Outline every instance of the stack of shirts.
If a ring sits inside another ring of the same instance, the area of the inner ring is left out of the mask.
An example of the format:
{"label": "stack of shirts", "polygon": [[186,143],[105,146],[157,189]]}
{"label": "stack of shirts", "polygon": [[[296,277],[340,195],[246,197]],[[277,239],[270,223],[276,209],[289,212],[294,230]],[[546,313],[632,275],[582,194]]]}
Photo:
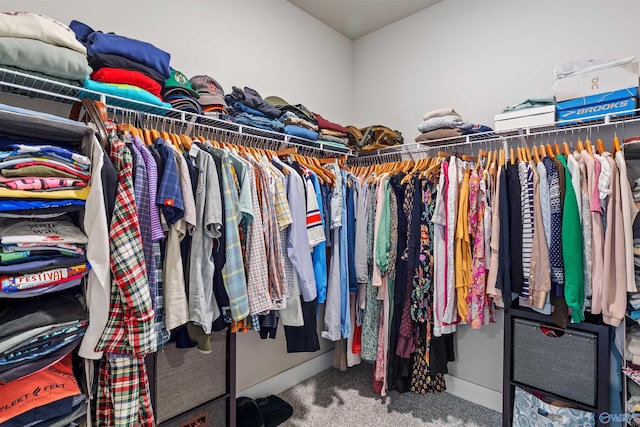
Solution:
{"label": "stack of shirts", "polygon": [[0,301],[0,403],[0,426],[13,426],[78,425],[73,423],[86,416],[86,398],[81,392],[74,376],[71,353],[79,342],[86,328],[88,316],[82,293],[69,290],[57,294],[30,299],[28,302]]}
{"label": "stack of shirts", "polygon": [[632,192],[634,200],[634,201],[639,208],[640,208],[640,177],[633,182]]}
{"label": "stack of shirts", "polygon": [[178,110],[185,111],[196,114],[202,114],[203,111],[198,100],[200,96],[193,88],[186,76],[182,73],[174,69],[171,69],[171,77],[164,82],[164,87],[161,91],[162,99],[166,102],[170,103],[173,108]]}
{"label": "stack of shirts", "polygon": [[283,99],[277,96],[270,96],[265,99],[277,108],[281,113],[280,120],[285,124],[284,133],[298,137],[316,141],[318,138],[319,127],[315,115],[307,108],[301,104],[292,105]]}
{"label": "stack of shirts", "polygon": [[87,52],[85,47],[75,39],[73,33],[69,27],[45,15],[27,12],[2,12],[0,16],[0,65],[6,67],[60,81],[78,86],[88,77],[91,72],[86,56]]}
{"label": "stack of shirts", "polygon": [[225,100],[225,94],[223,88],[216,80],[209,76],[205,75],[197,75],[192,77],[189,81],[193,90],[197,92],[198,96],[198,101],[205,115],[217,118],[222,114],[227,115],[228,106]]}
{"label": "stack of shirts", "polygon": [[[77,40],[85,46],[89,61],[94,70],[90,78],[84,80],[83,87],[90,90],[169,108],[171,104],[163,102],[160,98],[160,92],[166,80],[172,78],[171,70],[169,66],[170,54],[148,43],[110,33],[106,34],[99,31],[95,31],[85,24],[74,20],[70,25]],[[91,94],[82,94],[81,96],[91,97]]]}
{"label": "stack of shirts", "polygon": [[80,285],[91,268],[85,255],[86,235],[67,216],[63,215],[52,219],[22,218],[18,219],[6,218],[0,219],[0,298],[25,298],[59,291]]}
{"label": "stack of shirts", "polygon": [[89,158],[70,149],[47,145],[34,145],[35,141],[20,141],[0,136],[0,187],[0,211],[6,217],[9,213],[15,215],[35,212],[40,209],[55,209],[59,212],[67,212],[80,209],[84,206],[90,190],[89,181],[91,176],[90,171],[91,162]]}
{"label": "stack of shirts", "polygon": [[253,89],[246,87],[242,90],[234,86],[231,94],[225,96],[225,101],[229,108],[229,112],[234,122],[247,125],[266,130],[280,132],[284,131],[284,124],[278,119],[282,112],[273,105],[261,97],[259,93]]}
{"label": "stack of shirts", "polygon": [[318,140],[325,143],[333,144],[337,144],[341,147],[346,147],[348,140],[348,130],[344,126],[328,121],[319,114],[315,113],[315,117],[319,128],[319,135]]}
{"label": "stack of shirts", "polygon": [[472,128],[474,124],[464,121],[461,117],[452,107],[446,107],[424,113],[423,122],[418,126],[418,130],[422,133],[415,140],[419,142],[455,137],[462,135],[464,131]]}

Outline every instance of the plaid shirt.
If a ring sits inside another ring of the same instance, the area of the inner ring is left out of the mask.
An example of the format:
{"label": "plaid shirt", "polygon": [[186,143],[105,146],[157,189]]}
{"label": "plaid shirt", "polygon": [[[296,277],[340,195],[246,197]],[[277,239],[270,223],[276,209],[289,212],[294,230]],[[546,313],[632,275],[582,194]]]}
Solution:
{"label": "plaid shirt", "polygon": [[242,256],[239,232],[239,226],[242,218],[240,210],[238,193],[229,156],[223,151],[219,150],[214,152],[221,158],[222,172],[222,195],[224,199],[224,221],[226,244],[226,262],[222,272],[225,285],[229,299],[232,318],[237,321],[246,318],[250,313],[244,265]]}
{"label": "plaid shirt", "polygon": [[163,348],[170,339],[170,332],[167,330],[165,318],[164,299],[163,261],[161,251],[160,242],[153,242],[153,250],[155,263],[155,267],[157,275],[156,300],[156,307],[154,311],[155,315],[155,324],[154,326],[156,338],[156,343],[153,349],[154,352]]}
{"label": "plaid shirt", "polygon": [[[281,305],[284,298],[284,290],[286,286],[284,274],[284,265],[281,255],[280,246],[281,246],[279,229],[276,218],[274,194],[270,190],[269,178],[267,174],[261,170],[256,175],[257,188],[262,198],[261,208],[265,234],[265,244],[267,251],[267,256],[269,272],[269,281],[272,299],[276,306]],[[259,170],[259,165],[255,165]]]}
{"label": "plaid shirt", "polygon": [[96,347],[96,351],[104,351],[108,353],[124,354],[142,357],[152,349],[154,315],[147,278],[135,201],[133,193],[132,172],[132,156],[125,146],[112,131],[110,142],[111,149],[110,157],[118,173],[118,189],[109,234],[110,260],[112,276],[111,296],[108,322]]}
{"label": "plaid shirt", "polygon": [[138,148],[134,145],[128,145],[133,158],[135,175],[134,178],[134,194],[143,250],[149,288],[152,301],[152,306],[155,311],[156,305],[156,295],[157,277],[153,252],[153,245],[151,213],[150,207],[151,203],[147,171],[143,157]]}
{"label": "plaid shirt", "polygon": [[144,359],[128,357],[105,357],[101,362],[99,378],[96,413],[96,427],[115,427],[151,427],[155,425],[154,415],[151,404],[148,379],[145,367]]}
{"label": "plaid shirt", "polygon": [[154,242],[161,240],[165,236],[161,225],[158,206],[155,202],[157,198],[158,180],[158,170],[156,162],[148,147],[143,144],[142,140],[138,137],[133,137],[133,145],[138,148],[143,158],[146,168],[148,180],[149,194],[149,199],[154,202],[150,204],[152,237]]}
{"label": "plaid shirt", "polygon": [[269,292],[269,280],[267,264],[265,261],[267,259],[264,235],[263,221],[256,186],[256,177],[253,165],[247,165],[247,175],[250,185],[252,195],[253,215],[253,222],[248,226],[246,242],[246,253],[247,285],[249,300],[250,314],[258,314],[270,310],[272,307],[271,296]]}
{"label": "plaid shirt", "polygon": [[133,188],[131,154],[113,131],[110,135],[110,157],[118,173],[118,189],[109,233],[110,259],[112,277],[111,296],[108,322],[95,350],[105,352],[100,368],[96,416],[97,426],[155,426],[143,356],[153,349],[153,325],[154,317],[147,279]]}

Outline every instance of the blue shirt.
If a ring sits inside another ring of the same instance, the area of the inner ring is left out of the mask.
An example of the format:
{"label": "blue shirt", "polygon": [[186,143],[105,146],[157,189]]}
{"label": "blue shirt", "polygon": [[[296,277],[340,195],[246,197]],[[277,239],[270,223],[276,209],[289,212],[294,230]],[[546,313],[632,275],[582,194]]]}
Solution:
{"label": "blue shirt", "polygon": [[[340,274],[341,296],[341,331],[343,339],[350,337],[351,326],[350,322],[349,281],[348,245],[348,233],[349,225],[347,221],[343,221],[340,231],[339,245],[340,249]],[[347,188],[347,173],[344,171],[339,171],[342,175],[342,194],[346,194]],[[347,203],[342,203],[342,217],[347,218]]]}
{"label": "blue shirt", "polygon": [[168,225],[172,225],[184,216],[184,208],[183,199],[180,186],[180,178],[174,156],[171,148],[167,146],[163,139],[157,137],[156,142],[156,146],[163,160],[164,166],[162,177],[160,179],[156,203],[161,209]]}
{"label": "blue shirt", "polygon": [[[322,304],[326,302],[327,280],[326,243],[322,242],[314,247],[312,255],[312,259],[318,299],[318,304]],[[324,217],[323,200],[321,189],[319,182],[315,173],[310,173],[311,180],[313,184],[318,204],[322,219],[322,225],[324,229],[326,221]]]}

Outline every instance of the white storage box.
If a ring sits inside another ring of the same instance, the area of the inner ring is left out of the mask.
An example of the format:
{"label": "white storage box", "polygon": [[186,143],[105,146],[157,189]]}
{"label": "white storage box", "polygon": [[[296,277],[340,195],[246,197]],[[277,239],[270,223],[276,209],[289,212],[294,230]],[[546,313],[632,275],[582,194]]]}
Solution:
{"label": "white storage box", "polygon": [[495,120],[494,129],[497,131],[512,129],[523,128],[553,124],[555,120],[555,105],[547,105],[545,106],[523,109],[495,115]]}
{"label": "white storage box", "polygon": [[599,69],[582,73],[576,73],[564,78],[555,80],[555,92],[556,102],[610,92],[631,87],[637,87],[639,79],[639,69],[638,62],[634,61],[611,67]]}

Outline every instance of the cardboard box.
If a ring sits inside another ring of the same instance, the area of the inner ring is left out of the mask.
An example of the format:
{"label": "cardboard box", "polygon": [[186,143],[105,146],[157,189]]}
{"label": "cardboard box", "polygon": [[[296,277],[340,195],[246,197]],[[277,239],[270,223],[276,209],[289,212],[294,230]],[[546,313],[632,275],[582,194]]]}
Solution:
{"label": "cardboard box", "polygon": [[497,131],[512,129],[525,128],[553,124],[555,120],[555,105],[549,105],[545,106],[523,109],[495,115],[494,129]]}
{"label": "cardboard box", "polygon": [[638,61],[628,63],[585,73],[577,74],[561,79],[555,80],[555,92],[556,102],[616,91],[622,89],[632,87],[638,87],[639,77],[639,70]]}
{"label": "cardboard box", "polygon": [[626,89],[619,90],[603,94],[595,95],[559,102],[556,105],[557,120],[559,126],[570,124],[601,120],[607,115],[614,117],[634,114],[633,110],[637,108],[638,87],[634,87]]}

